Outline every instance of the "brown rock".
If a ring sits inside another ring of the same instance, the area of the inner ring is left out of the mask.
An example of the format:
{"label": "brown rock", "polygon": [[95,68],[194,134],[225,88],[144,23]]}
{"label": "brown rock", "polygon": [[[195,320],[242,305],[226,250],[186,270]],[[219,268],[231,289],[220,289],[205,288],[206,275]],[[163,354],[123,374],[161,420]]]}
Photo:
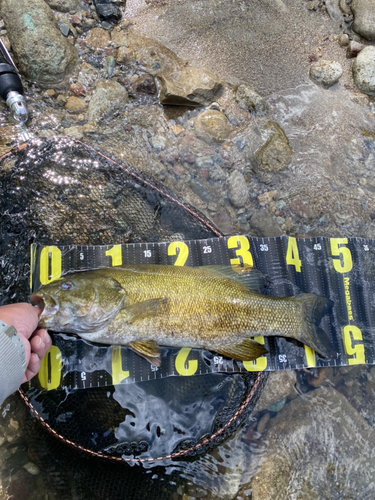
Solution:
{"label": "brown rock", "polygon": [[117,50],[116,61],[120,64],[132,64],[135,60],[135,52],[131,49],[127,47],[123,46],[122,46]]}
{"label": "brown rock", "polygon": [[351,41],[350,41],[347,47],[346,53],[346,57],[348,58],[352,58],[356,57],[361,50],[365,47],[365,45],[360,43],[353,40]]}
{"label": "brown rock", "polygon": [[208,109],[198,115],[195,124],[195,128],[197,136],[203,140],[209,143],[213,141],[217,143],[221,143],[225,141],[229,135],[231,127],[225,115],[219,111],[215,110]]}
{"label": "brown rock", "polygon": [[85,95],[85,89],[81,84],[73,83],[72,83],[69,88],[69,90],[74,96],[78,97],[84,95]]}
{"label": "brown rock", "polygon": [[209,105],[213,100],[215,95],[222,89],[222,85],[217,76],[211,71],[199,68],[191,67],[184,67],[171,73],[164,72],[157,75],[157,78],[160,85],[160,102],[164,104],[197,105]]}
{"label": "brown rock", "polygon": [[88,105],[87,104],[84,100],[74,96],[70,96],[67,101],[65,105],[65,108],[69,111],[74,114],[78,114],[83,112],[87,109]]}
{"label": "brown rock", "polygon": [[289,144],[289,142],[282,128],[275,122],[269,121],[264,129],[270,132],[271,134],[265,144],[259,148],[255,155],[256,162],[261,170],[268,172],[277,172],[283,170],[290,163],[292,156],[292,150]]}
{"label": "brown rock", "polygon": [[138,77],[131,85],[130,92],[134,94],[140,94],[155,95],[157,92],[156,86],[153,76],[145,74]]}
{"label": "brown rock", "polygon": [[104,49],[108,46],[111,39],[109,33],[105,29],[97,27],[99,28],[93,28],[88,34],[86,38],[86,43],[89,48],[94,49]]}

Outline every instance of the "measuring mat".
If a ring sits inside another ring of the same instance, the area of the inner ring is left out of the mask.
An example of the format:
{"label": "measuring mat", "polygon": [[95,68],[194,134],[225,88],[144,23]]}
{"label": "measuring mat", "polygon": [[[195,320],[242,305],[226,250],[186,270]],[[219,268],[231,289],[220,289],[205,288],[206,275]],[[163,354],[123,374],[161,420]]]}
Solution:
{"label": "measuring mat", "polygon": [[356,238],[315,238],[297,239],[293,237],[258,238],[240,235],[227,237],[162,243],[144,243],[91,246],[45,246],[33,244],[31,250],[31,287],[32,291],[69,273],[128,264],[158,264],[183,266],[232,265],[234,273],[242,265],[255,267],[271,280],[266,292],[270,296],[284,297],[306,292],[326,297],[334,302],[332,310],[323,317],[320,327],[327,333],[337,354],[335,358],[323,359],[310,348],[295,341],[277,337],[254,337],[257,341],[265,345],[269,353],[253,361],[243,362],[228,359],[211,352],[197,349],[161,347],[162,364],[158,369],[124,346],[111,346],[90,343],[76,337],[58,333],[52,335],[53,345],[43,361],[41,371],[30,383],[38,390],[64,389],[69,390],[100,387],[165,378],[171,376],[188,376],[218,372],[225,373],[363,364],[375,364],[375,241]]}

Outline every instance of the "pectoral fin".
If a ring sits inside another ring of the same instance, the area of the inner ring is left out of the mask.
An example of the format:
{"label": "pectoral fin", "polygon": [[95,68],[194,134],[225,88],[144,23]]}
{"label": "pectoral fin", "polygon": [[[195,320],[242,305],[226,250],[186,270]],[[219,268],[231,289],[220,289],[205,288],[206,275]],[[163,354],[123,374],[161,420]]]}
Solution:
{"label": "pectoral fin", "polygon": [[242,361],[248,361],[253,360],[264,354],[268,352],[266,348],[262,345],[255,341],[250,339],[244,339],[242,342],[237,344],[224,346],[220,348],[211,349],[227,357]]}
{"label": "pectoral fin", "polygon": [[168,312],[168,298],[156,298],[145,301],[138,302],[130,306],[127,306],[126,309],[129,315],[127,322],[131,323],[145,318],[159,316]]}
{"label": "pectoral fin", "polygon": [[155,366],[160,367],[161,363],[160,350],[159,345],[153,340],[143,340],[141,341],[137,341],[129,343],[128,347]]}

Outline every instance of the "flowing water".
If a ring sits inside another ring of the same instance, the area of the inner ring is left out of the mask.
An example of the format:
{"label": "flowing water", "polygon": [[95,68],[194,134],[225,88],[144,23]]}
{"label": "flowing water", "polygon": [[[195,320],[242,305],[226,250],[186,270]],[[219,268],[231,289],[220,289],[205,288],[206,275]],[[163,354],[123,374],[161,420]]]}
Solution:
{"label": "flowing water", "polygon": [[[144,34],[170,49],[191,65],[212,70],[225,84],[215,108],[224,112],[232,126],[225,142],[202,141],[196,134],[197,119],[204,108],[162,106],[155,95],[136,95],[118,111],[103,119],[98,126],[83,128],[88,123],[84,112],[70,115],[65,108],[69,85],[52,90],[29,82],[26,94],[33,115],[26,132],[35,138],[74,134],[85,142],[157,179],[200,210],[226,234],[246,233],[256,236],[275,236],[283,234],[299,237],[314,236],[375,238],[375,110],[373,98],[357,91],[351,76],[352,62],[337,41],[347,26],[330,18],[323,4],[316,11],[308,9],[306,0],[128,0],[123,17],[136,33]],[[347,367],[315,369],[272,375],[263,396],[269,396],[246,420],[242,428],[217,448],[195,460],[176,463],[163,471],[149,467],[149,477],[166,485],[165,490],[148,488],[148,498],[230,500],[374,498],[375,446],[375,368],[364,365]],[[111,487],[122,475],[114,475],[106,491],[90,487],[85,470],[70,470],[49,460],[52,449],[47,442],[42,461],[24,419],[25,409],[16,396],[11,396],[2,406],[0,442],[1,483],[0,498],[23,500],[99,499],[116,498]],[[269,119],[282,127],[293,151],[290,163],[281,171],[260,171],[254,163],[254,154],[266,142]],[[343,74],[338,83],[329,88],[318,86],[309,79],[310,62],[321,59],[334,60],[342,64]],[[234,97],[235,88],[242,83],[250,84],[267,102],[265,116],[257,116],[239,107]],[[13,121],[6,106],[0,108],[0,144],[3,152],[24,141],[25,132]],[[90,61],[96,72],[93,79],[105,76],[108,55],[103,49],[80,51],[81,61]],[[234,170],[242,173],[249,192],[242,206],[230,192],[229,179]],[[128,88],[136,81],[140,66],[131,65],[117,66],[112,76]],[[121,494],[121,498],[137,499],[143,497],[132,490]],[[80,81],[91,76],[84,70]]]}

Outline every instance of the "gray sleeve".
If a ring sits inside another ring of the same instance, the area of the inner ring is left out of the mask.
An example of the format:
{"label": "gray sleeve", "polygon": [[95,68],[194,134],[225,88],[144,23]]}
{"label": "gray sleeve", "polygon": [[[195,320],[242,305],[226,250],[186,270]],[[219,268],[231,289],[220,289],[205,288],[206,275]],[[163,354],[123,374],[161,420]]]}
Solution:
{"label": "gray sleeve", "polygon": [[1,331],[0,334],[0,406],[7,397],[18,389],[21,384],[24,373],[23,365],[23,361],[16,347],[9,336],[5,333]]}

